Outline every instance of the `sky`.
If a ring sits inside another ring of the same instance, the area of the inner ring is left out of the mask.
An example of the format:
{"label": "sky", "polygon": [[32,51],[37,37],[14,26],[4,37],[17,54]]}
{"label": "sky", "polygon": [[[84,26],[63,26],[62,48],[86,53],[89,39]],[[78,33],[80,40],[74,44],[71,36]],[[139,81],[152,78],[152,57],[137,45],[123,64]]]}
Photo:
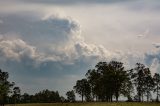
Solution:
{"label": "sky", "polygon": [[62,96],[69,90],[72,90],[76,82],[76,80],[84,78],[88,69],[94,68],[95,64],[100,61],[109,61],[114,60],[123,62],[126,68],[131,68],[135,66],[135,63],[140,62],[149,67],[152,73],[160,72],[160,13],[160,0],[0,0],[0,68],[5,71],[9,72],[11,81],[13,81],[22,89],[22,93],[26,92],[32,94],[44,89],[58,90]]}

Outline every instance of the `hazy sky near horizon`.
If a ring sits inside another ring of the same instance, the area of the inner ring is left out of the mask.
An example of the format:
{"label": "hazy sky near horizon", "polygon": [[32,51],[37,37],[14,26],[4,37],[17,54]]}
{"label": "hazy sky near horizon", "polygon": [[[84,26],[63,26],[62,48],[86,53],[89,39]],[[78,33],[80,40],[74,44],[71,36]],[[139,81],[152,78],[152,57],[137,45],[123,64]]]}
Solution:
{"label": "hazy sky near horizon", "polygon": [[136,62],[141,62],[151,69],[152,73],[156,72],[160,72],[160,0],[0,0],[0,68],[10,73],[10,79],[16,82],[16,84],[22,88],[22,92],[27,92],[31,94],[47,88],[47,89],[60,91],[60,94],[65,95],[65,92],[72,89],[77,80],[83,78],[88,69],[93,68],[96,63],[100,61],[105,61],[116,60],[124,62],[126,67],[133,67]]}

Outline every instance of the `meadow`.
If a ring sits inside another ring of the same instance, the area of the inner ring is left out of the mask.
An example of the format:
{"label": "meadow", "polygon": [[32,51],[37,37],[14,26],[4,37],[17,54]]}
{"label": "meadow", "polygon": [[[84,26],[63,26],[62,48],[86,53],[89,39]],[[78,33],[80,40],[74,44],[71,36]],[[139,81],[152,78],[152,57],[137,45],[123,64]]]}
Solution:
{"label": "meadow", "polygon": [[160,106],[160,103],[146,103],[148,102],[144,103],[130,102],[124,102],[112,103],[108,103],[102,102],[104,103],[41,103],[27,104],[23,104],[9,105],[5,105],[8,106]]}

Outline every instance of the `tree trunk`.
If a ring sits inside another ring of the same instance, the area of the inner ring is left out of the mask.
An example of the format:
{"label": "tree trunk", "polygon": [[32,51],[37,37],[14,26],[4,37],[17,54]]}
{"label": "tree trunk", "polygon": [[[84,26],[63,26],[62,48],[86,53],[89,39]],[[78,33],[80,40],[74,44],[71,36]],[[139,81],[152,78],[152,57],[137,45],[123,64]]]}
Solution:
{"label": "tree trunk", "polygon": [[147,90],[147,102],[149,102],[149,92]]}
{"label": "tree trunk", "polygon": [[111,103],[113,100],[113,96],[111,94]]}
{"label": "tree trunk", "polygon": [[139,90],[138,93],[138,101],[141,102],[141,94]]}
{"label": "tree trunk", "polygon": [[118,103],[118,99],[119,95],[118,92],[116,92],[116,100]]}
{"label": "tree trunk", "polygon": [[118,97],[116,95],[116,100],[118,103]]}
{"label": "tree trunk", "polygon": [[96,94],[96,103],[98,100],[98,98]]}
{"label": "tree trunk", "polygon": [[157,83],[157,100],[156,100],[158,103],[159,99],[159,91],[158,90],[159,88]]}
{"label": "tree trunk", "polygon": [[144,101],[143,96],[143,92],[142,95],[142,103]]}
{"label": "tree trunk", "polygon": [[82,94],[82,103],[83,101],[83,92]]}

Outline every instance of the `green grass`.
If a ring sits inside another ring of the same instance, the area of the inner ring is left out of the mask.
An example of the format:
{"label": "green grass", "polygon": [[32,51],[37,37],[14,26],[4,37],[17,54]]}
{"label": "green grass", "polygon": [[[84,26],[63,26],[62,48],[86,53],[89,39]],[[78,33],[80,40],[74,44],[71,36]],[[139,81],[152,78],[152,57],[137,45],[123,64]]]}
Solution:
{"label": "green grass", "polygon": [[27,104],[23,104],[9,105],[6,106],[160,106],[160,103],[137,103],[133,102],[135,103],[127,102],[120,102],[118,103],[41,103]]}

